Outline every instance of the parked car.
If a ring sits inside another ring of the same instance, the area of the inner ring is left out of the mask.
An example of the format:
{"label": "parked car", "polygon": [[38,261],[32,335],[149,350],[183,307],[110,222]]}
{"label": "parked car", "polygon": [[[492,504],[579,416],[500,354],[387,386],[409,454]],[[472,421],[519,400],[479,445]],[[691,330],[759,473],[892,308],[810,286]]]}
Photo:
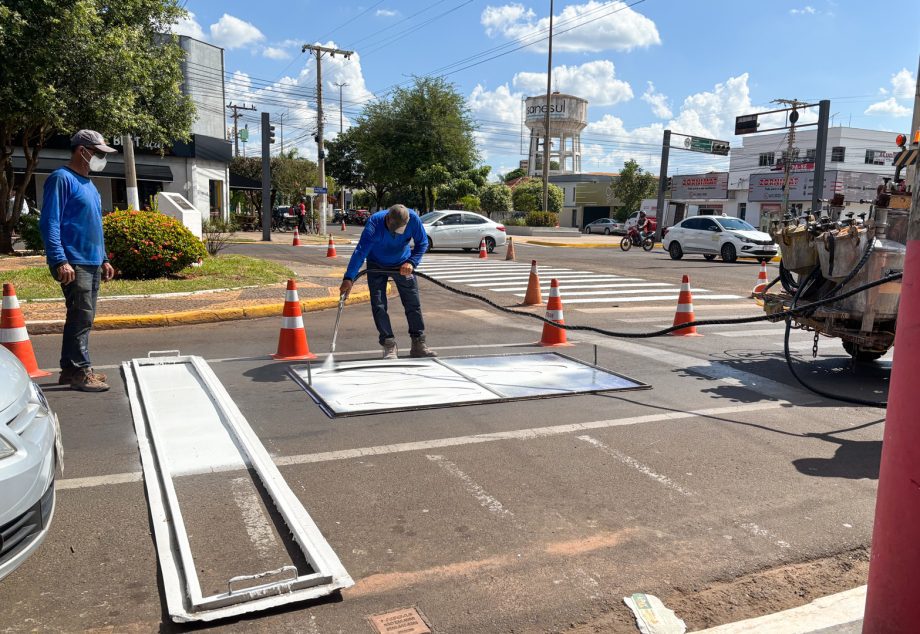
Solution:
{"label": "parked car", "polygon": [[486,248],[489,253],[493,252],[496,246],[503,246],[507,240],[505,227],[477,213],[461,211],[432,211],[422,215],[421,219],[429,240],[429,250],[435,248],[461,248],[468,252],[479,248],[481,241],[485,240]]}
{"label": "parked car", "polygon": [[614,219],[608,218],[600,218],[586,225],[583,232],[587,234],[598,233],[602,233],[606,235],[614,234],[615,235],[623,235],[627,232],[624,224]]}
{"label": "parked car", "polygon": [[[637,224],[640,211],[635,211],[628,216],[625,225],[625,230],[628,230]],[[646,215],[649,222],[649,226],[648,231],[657,231],[657,217],[649,214]]]}
{"label": "parked car", "polygon": [[719,255],[724,262],[734,262],[739,257],[752,257],[762,261],[768,261],[778,254],[778,246],[769,235],[758,230],[748,223],[740,219],[724,216],[697,216],[685,219],[669,229],[663,240],[663,246],[674,260],[682,258],[684,254],[702,254],[706,260],[712,260]]}
{"label": "parked car", "polygon": [[29,377],[24,367],[8,349],[0,345],[0,580],[8,575],[36,550],[47,535],[55,507],[55,472],[62,458],[58,421],[40,389]]}

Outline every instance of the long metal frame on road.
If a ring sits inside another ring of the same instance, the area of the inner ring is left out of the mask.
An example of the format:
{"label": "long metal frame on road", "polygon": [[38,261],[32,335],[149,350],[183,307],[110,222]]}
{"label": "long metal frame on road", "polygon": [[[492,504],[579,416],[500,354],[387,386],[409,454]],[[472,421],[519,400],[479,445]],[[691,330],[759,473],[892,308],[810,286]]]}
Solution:
{"label": "long metal frame on road", "polygon": [[[320,597],[353,585],[352,579],[303,506],[286,483],[266,450],[223,386],[203,359],[195,356],[174,356],[132,360],[122,364],[142,461],[145,482],[168,610],[175,622],[208,621]],[[154,401],[144,376],[144,368],[163,364],[186,364],[192,369],[220,415],[226,429],[247,463],[259,478],[314,573],[301,575],[294,566],[229,579],[227,592],[203,597],[170,468],[162,450],[164,444],[148,406]],[[235,590],[233,584],[285,574],[288,578]]]}

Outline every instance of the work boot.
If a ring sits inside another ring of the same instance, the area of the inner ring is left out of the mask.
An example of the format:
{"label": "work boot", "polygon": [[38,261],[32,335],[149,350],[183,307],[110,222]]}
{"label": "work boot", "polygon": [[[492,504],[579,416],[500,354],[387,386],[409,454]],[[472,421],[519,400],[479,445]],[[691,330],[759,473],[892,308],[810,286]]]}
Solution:
{"label": "work boot", "polygon": [[89,368],[75,368],[70,384],[71,389],[88,392],[100,392],[109,390],[109,385],[96,377]]}
{"label": "work boot", "polygon": [[382,342],[383,350],[383,359],[388,360],[393,360],[398,359],[397,348],[397,344],[395,338],[387,338]]}
{"label": "work boot", "polygon": [[426,340],[424,334],[417,337],[413,337],[410,352],[410,356],[414,358],[437,357],[437,353],[426,346]]}
{"label": "work boot", "polygon": [[[72,381],[77,372],[78,368],[74,367],[71,367],[62,369],[58,381],[58,385],[69,385]],[[89,370],[93,376],[93,377],[102,382],[105,382],[107,378],[105,374],[96,372],[91,367]]]}

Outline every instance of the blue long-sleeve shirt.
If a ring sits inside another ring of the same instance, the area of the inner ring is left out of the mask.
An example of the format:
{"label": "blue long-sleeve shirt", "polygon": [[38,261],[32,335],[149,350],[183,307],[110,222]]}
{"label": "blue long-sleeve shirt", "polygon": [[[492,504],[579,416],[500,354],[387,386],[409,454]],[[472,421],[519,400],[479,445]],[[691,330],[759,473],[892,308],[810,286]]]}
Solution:
{"label": "blue long-sleeve shirt", "polygon": [[85,265],[99,265],[108,260],[105,249],[102,222],[102,210],[100,194],[90,179],[80,175],[66,166],[54,171],[47,179],[43,191],[43,199],[40,220],[40,228],[45,247],[47,263],[53,269],[63,263]]}
{"label": "blue long-sleeve shirt", "polygon": [[[371,215],[367,221],[358,243],[352,255],[344,279],[354,280],[366,259],[386,267],[399,266],[406,262],[410,262],[414,269],[418,267],[423,255],[428,249],[428,238],[419,216],[410,210],[408,226],[402,234],[391,233],[386,226],[385,219],[388,212],[384,210]],[[409,246],[410,239],[414,243],[411,250]]]}

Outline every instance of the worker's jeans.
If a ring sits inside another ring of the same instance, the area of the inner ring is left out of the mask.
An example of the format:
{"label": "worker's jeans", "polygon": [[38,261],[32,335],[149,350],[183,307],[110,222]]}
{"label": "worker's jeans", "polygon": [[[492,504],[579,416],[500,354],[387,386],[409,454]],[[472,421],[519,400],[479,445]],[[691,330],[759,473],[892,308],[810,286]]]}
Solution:
{"label": "worker's jeans", "polygon": [[385,339],[394,337],[390,320],[387,312],[388,302],[386,291],[387,282],[390,277],[394,280],[408,321],[408,332],[412,338],[424,335],[424,325],[417,282],[417,278],[413,275],[406,277],[399,274],[399,268],[387,267],[368,261],[367,270],[378,270],[385,269],[387,273],[367,273],[367,279],[370,292],[372,314],[379,334],[379,341],[382,346]]}
{"label": "worker's jeans", "polygon": [[88,347],[89,336],[94,321],[97,299],[101,278],[101,265],[72,265],[76,273],[75,280],[69,284],[61,286],[64,295],[67,312],[63,335],[60,365],[62,369],[76,368],[89,368],[91,364]]}

